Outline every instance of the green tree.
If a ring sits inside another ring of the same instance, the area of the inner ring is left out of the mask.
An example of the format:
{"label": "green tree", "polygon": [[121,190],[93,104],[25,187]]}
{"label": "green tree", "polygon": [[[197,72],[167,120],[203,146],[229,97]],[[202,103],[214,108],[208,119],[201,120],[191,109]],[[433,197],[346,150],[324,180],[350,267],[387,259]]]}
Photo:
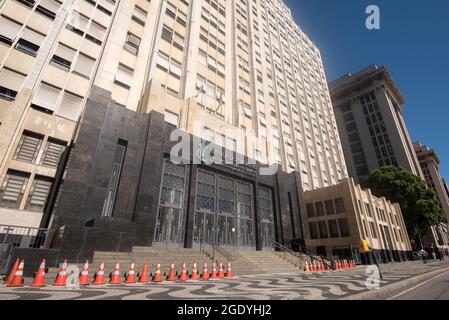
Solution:
{"label": "green tree", "polygon": [[385,166],[373,172],[365,182],[364,186],[371,189],[373,194],[379,197],[383,196],[393,202],[399,203],[403,214],[410,239],[415,244],[419,244],[419,237],[424,235],[430,226],[434,225],[444,220],[444,215],[438,200],[434,191],[427,187],[425,182],[405,169],[400,167],[390,166]]}

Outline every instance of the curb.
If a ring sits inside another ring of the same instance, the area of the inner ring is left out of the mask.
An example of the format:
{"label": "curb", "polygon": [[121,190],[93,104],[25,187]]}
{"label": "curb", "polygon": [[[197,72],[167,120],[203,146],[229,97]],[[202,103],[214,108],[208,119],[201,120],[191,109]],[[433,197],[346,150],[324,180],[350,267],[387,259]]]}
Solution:
{"label": "curb", "polygon": [[373,290],[349,296],[341,299],[342,300],[385,300],[388,298],[393,296],[398,293],[402,290],[410,288],[434,277],[438,275],[443,274],[449,271],[449,267],[445,267],[445,268],[428,272],[423,274],[399,281],[392,284],[381,287],[379,290]]}

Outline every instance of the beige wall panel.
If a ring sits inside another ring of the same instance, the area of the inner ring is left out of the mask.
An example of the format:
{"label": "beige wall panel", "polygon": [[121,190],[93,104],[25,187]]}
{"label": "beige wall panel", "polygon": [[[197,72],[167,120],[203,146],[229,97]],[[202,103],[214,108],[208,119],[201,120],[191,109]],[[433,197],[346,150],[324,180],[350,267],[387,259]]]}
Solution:
{"label": "beige wall panel", "polygon": [[16,21],[23,22],[24,22],[30,13],[29,9],[23,5],[22,5],[15,1],[7,1],[4,5],[3,9],[2,14]]}
{"label": "beige wall panel", "polygon": [[66,78],[68,75],[68,73],[62,70],[51,65],[47,65],[43,74],[42,80],[59,88],[63,88],[65,86]]}
{"label": "beige wall panel", "polygon": [[19,226],[24,227],[31,227],[38,228],[42,217],[42,213],[33,212],[29,212],[23,211],[0,208],[0,224],[9,225]]}
{"label": "beige wall panel", "polygon": [[12,50],[11,53],[5,63],[5,65],[9,68],[19,72],[23,74],[28,74],[30,71],[36,59],[31,56],[16,50]]}

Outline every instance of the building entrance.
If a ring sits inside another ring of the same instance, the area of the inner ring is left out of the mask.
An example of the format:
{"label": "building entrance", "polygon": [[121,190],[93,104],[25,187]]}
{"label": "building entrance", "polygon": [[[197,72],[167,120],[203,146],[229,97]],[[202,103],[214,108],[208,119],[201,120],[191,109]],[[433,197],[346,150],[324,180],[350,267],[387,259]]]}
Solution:
{"label": "building entrance", "polygon": [[194,223],[194,245],[198,246],[205,243],[220,245],[230,250],[252,250],[256,249],[255,232],[254,209],[254,194],[253,185],[243,181],[202,170],[198,170]]}

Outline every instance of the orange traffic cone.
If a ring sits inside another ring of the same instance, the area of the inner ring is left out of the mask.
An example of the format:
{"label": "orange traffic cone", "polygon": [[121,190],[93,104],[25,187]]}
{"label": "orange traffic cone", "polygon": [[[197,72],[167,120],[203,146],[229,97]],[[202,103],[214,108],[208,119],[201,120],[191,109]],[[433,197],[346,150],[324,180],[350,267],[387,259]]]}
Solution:
{"label": "orange traffic cone", "polygon": [[162,282],[161,275],[161,266],[159,262],[157,265],[156,271],[153,277],[152,281],[155,282]]}
{"label": "orange traffic cone", "polygon": [[17,259],[12,267],[10,272],[8,276],[5,281],[5,284],[8,285],[12,280],[18,268],[20,261],[20,259]]}
{"label": "orange traffic cone", "polygon": [[94,282],[91,283],[94,285],[104,285],[105,283],[104,275],[105,277],[104,268],[104,263],[102,262],[97,273],[96,272]]}
{"label": "orange traffic cone", "polygon": [[229,260],[227,266],[227,271],[225,277],[228,278],[232,278],[233,276],[233,274],[231,266],[231,262]]}
{"label": "orange traffic cone", "polygon": [[218,278],[223,279],[225,275],[224,273],[223,266],[222,262],[220,261],[219,265]]}
{"label": "orange traffic cone", "polygon": [[208,265],[206,261],[204,264],[203,272],[201,276],[201,280],[208,280],[209,278],[208,269]]}
{"label": "orange traffic cone", "polygon": [[168,274],[166,280],[169,281],[176,281],[176,276],[175,267],[174,263],[172,263]]}
{"label": "orange traffic cone", "polygon": [[131,284],[136,283],[135,274],[135,264],[133,263],[131,263],[130,269],[124,282],[124,283],[129,284]]}
{"label": "orange traffic cone", "polygon": [[190,280],[198,280],[199,278],[197,266],[196,262],[194,262],[192,272],[190,278]]}
{"label": "orange traffic cone", "polygon": [[88,285],[90,284],[89,279],[89,273],[88,269],[89,267],[89,263],[88,259],[85,263],[82,271],[79,278],[79,285]]}
{"label": "orange traffic cone", "polygon": [[146,261],[145,260],[142,271],[139,278],[139,283],[145,283],[149,282],[148,269],[148,265]]}
{"label": "orange traffic cone", "polygon": [[180,273],[179,279],[180,281],[184,281],[188,280],[187,274],[186,263],[183,263],[181,274]]}
{"label": "orange traffic cone", "polygon": [[110,279],[109,284],[121,284],[120,270],[120,266],[119,262],[116,262],[116,264],[114,270]]}
{"label": "orange traffic cone", "polygon": [[309,272],[309,266],[307,261],[305,261],[304,272]]}
{"label": "orange traffic cone", "polygon": [[218,278],[217,271],[217,266],[215,260],[213,263],[213,267],[210,277],[210,279],[214,279]]}
{"label": "orange traffic cone", "polygon": [[24,280],[23,278],[24,260],[22,260],[19,264],[15,272],[13,277],[9,283],[8,282],[7,287],[22,287],[23,285]]}
{"label": "orange traffic cone", "polygon": [[67,260],[64,260],[64,261],[53,284],[53,286],[66,286],[67,276]]}
{"label": "orange traffic cone", "polygon": [[45,259],[43,259],[39,268],[37,272],[31,285],[29,286],[34,287],[45,287]]}

